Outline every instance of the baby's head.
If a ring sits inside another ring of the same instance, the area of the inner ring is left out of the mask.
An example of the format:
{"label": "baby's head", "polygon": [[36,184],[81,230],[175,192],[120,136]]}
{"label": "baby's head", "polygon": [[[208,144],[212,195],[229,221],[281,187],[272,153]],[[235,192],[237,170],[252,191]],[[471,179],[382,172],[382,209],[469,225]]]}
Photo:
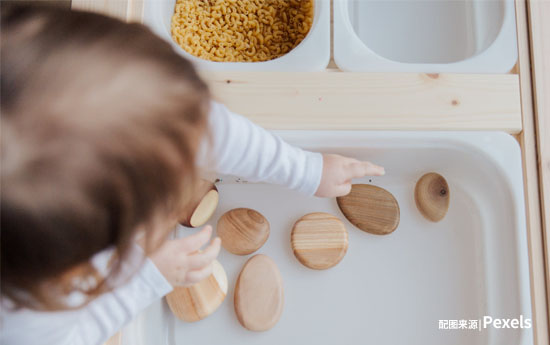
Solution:
{"label": "baby's head", "polygon": [[[169,44],[159,39],[142,25],[130,25],[100,15],[45,8],[2,7],[1,38],[1,232],[1,293],[17,304],[37,308],[57,308],[59,300],[72,289],[64,283],[69,272],[86,275],[95,273],[88,263],[93,255],[107,248],[117,248],[118,260],[122,260],[138,230],[145,229],[149,239],[166,235],[192,191],[196,178],[195,155],[205,131],[209,101],[208,90],[189,63],[174,52]],[[100,285],[87,293],[100,292]]]}

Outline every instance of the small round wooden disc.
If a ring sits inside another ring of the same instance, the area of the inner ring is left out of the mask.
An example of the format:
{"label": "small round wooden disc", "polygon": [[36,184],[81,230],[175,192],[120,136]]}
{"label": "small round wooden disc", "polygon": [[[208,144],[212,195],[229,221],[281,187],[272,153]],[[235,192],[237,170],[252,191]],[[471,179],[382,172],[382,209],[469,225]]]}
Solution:
{"label": "small round wooden disc", "polygon": [[251,331],[265,331],[271,329],[279,320],[283,310],[284,300],[283,282],[279,270],[274,261],[267,256],[259,254],[254,256],[247,261],[243,267],[238,277],[235,288],[234,299],[234,306],[237,317],[242,326]]}
{"label": "small round wooden disc", "polygon": [[415,187],[415,202],[418,209],[423,216],[430,221],[437,222],[443,219],[448,211],[450,200],[450,193],[448,184],[444,177],[436,173],[431,172],[424,175],[420,178]]}
{"label": "small round wooden disc", "polygon": [[169,306],[174,315],[181,320],[188,322],[195,322],[205,318],[214,312],[221,304],[226,297],[228,286],[227,276],[224,269],[218,261],[214,259],[213,266],[213,273],[207,278],[194,285],[186,287],[175,287],[173,291],[166,295],[166,300]]}
{"label": "small round wooden disc", "polygon": [[206,193],[197,206],[193,212],[190,218],[189,223],[190,227],[199,227],[205,224],[211,218],[215,211],[217,207],[219,200],[219,194],[217,189],[212,189]]}
{"label": "small round wooden disc", "polygon": [[291,242],[294,253],[296,257],[301,263],[307,267],[318,270],[331,268],[341,261],[346,253],[348,246],[348,233],[342,221],[333,215],[318,212],[308,214],[299,219],[294,225],[291,235]]}
{"label": "small round wooden disc", "polygon": [[266,241],[270,232],[270,228],[269,223],[263,215],[254,210],[246,208],[238,208],[229,211],[222,215],[219,220],[217,226],[217,235],[221,238],[223,247],[230,252],[237,255],[247,255],[252,253],[259,249]]}
{"label": "small round wooden disc", "polygon": [[209,220],[216,210],[219,200],[219,193],[214,183],[206,180],[200,180],[197,186],[195,193],[181,212],[179,221],[182,226],[195,228],[202,226]]}
{"label": "small round wooden disc", "polygon": [[340,209],[346,218],[354,225],[358,228],[366,232],[379,235],[385,235],[393,232],[399,224],[400,218],[400,211],[398,203],[394,196],[389,192],[381,187],[365,184],[354,184],[349,194],[345,196],[337,197],[337,202]]}

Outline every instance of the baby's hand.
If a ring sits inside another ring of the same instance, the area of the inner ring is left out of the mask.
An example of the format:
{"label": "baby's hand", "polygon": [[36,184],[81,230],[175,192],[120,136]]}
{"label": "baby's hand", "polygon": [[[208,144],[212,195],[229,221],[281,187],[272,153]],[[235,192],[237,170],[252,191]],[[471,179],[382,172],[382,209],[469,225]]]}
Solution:
{"label": "baby's hand", "polygon": [[208,225],[204,227],[201,231],[193,235],[182,238],[167,241],[154,253],[150,257],[158,269],[173,286],[183,286],[192,285],[208,277],[212,272],[212,263],[219,253],[221,242],[220,238],[216,237],[205,250],[199,251],[202,246],[209,242],[212,232],[212,227]]}
{"label": "baby's hand", "polygon": [[319,197],[334,197],[346,195],[351,191],[351,180],[354,178],[359,178],[367,176],[380,176],[385,174],[384,168],[376,165],[367,161],[363,161],[334,154],[323,154],[323,169],[321,181],[315,195]]}

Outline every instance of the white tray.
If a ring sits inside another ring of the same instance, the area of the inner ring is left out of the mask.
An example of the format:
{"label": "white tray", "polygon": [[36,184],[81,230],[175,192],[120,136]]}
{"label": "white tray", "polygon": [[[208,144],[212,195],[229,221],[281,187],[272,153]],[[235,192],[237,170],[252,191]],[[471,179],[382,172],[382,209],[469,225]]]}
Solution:
{"label": "white tray", "polygon": [[206,70],[225,71],[293,71],[307,72],[324,70],[328,64],[330,57],[330,0],[314,0],[314,21],[309,33],[301,43],[291,51],[283,56],[273,60],[262,62],[215,62],[202,59],[189,54],[172,40],[170,26],[176,0],[144,0],[143,22],[162,38],[170,42],[179,53],[193,62],[198,68]]}
{"label": "white tray", "polygon": [[[335,152],[373,161],[386,167],[387,176],[354,181],[379,185],[394,194],[400,204],[401,222],[396,231],[388,236],[377,236],[360,231],[345,221],[349,234],[349,249],[343,260],[331,270],[315,271],[302,266],[293,255],[290,244],[290,233],[293,223],[304,214],[316,211],[328,212],[344,219],[334,200],[306,197],[280,187],[258,184],[236,183],[230,178],[219,185],[220,206],[210,223],[215,225],[220,214],[235,207],[251,207],[263,213],[271,223],[271,237],[258,252],[268,255],[275,260],[283,276],[285,292],[285,308],[279,323],[272,330],[262,333],[246,331],[238,322],[233,310],[233,293],[236,277],[248,257],[239,257],[222,250],[219,259],[229,275],[229,293],[221,308],[208,318],[196,323],[184,323],[174,318],[163,300],[154,304],[124,330],[122,338],[127,345],[270,344],[346,344],[523,345],[532,344],[532,329],[439,330],[438,320],[481,319],[486,315],[496,318],[531,318],[522,172],[519,145],[510,135],[494,132],[342,132],[286,131],[280,133],[289,142],[313,150]],[[414,204],[413,191],[418,178],[430,170],[443,174],[449,183],[451,199],[449,212],[440,223],[431,223],[420,215]],[[180,229],[189,233],[195,230]]]}

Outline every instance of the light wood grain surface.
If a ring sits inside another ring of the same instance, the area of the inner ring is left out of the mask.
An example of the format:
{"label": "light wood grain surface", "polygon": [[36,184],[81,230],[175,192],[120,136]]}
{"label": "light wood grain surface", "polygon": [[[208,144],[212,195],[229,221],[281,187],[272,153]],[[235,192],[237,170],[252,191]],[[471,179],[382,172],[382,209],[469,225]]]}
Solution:
{"label": "light wood grain surface", "polygon": [[109,15],[125,21],[134,22],[142,22],[143,0],[72,0],[72,9],[79,10],[90,11]]}
{"label": "light wood grain surface", "polygon": [[258,332],[269,330],[278,322],[283,311],[284,303],[284,294],[283,281],[278,268],[274,261],[266,255],[259,254],[250,258],[244,265],[237,279],[234,295],[234,306],[236,315],[242,326],[249,330]]}
{"label": "light wood grain surface", "polygon": [[338,206],[347,219],[356,227],[366,232],[378,235],[387,235],[395,231],[399,224],[400,220],[400,210],[398,202],[392,194],[386,189],[376,186],[368,184],[353,184],[350,194],[343,196],[337,197],[337,202]]}
{"label": "light wood grain surface", "polygon": [[348,232],[343,222],[337,217],[327,213],[319,212],[307,214],[300,218],[294,225],[291,234],[291,244],[295,257],[304,265],[312,269],[321,270],[331,268],[340,262],[346,254],[348,247]]}
{"label": "light wood grain surface", "polygon": [[228,286],[228,280],[225,270],[216,259],[213,263],[213,272],[209,277],[191,286],[185,287],[175,287],[173,291],[166,296],[166,301],[173,314],[179,319],[188,322],[195,322],[203,319],[215,312],[224,300],[227,294]]}
{"label": "light wood grain surface", "polygon": [[[546,254],[546,269],[547,287],[550,286],[550,179],[550,1],[546,0],[531,0],[529,4],[531,47],[532,73],[537,134],[537,143],[539,158],[539,172],[541,207],[543,211],[542,216],[542,224],[544,229]],[[547,290],[547,300],[550,300],[550,287]]]}
{"label": "light wood grain surface", "polygon": [[120,331],[113,336],[106,342],[102,345],[118,345],[122,344],[122,334]]}
{"label": "light wood grain surface", "polygon": [[518,60],[521,91],[523,130],[518,138],[522,151],[523,159],[524,185],[527,221],[530,270],[530,278],[532,306],[532,311],[534,326],[534,344],[539,345],[549,345],[549,329],[548,306],[545,266],[545,256],[544,237],[544,230],[541,223],[541,213],[539,192],[538,168],[535,124],[536,120],[534,112],[531,78],[530,46],[529,41],[529,23],[527,13],[527,1],[516,1],[516,12],[517,32],[519,56]]}
{"label": "light wood grain surface", "polygon": [[237,208],[228,211],[219,218],[216,228],[216,234],[221,238],[223,247],[232,254],[241,255],[249,255],[260,249],[267,240],[270,233],[270,226],[268,220],[261,214],[254,210],[246,208]]}
{"label": "light wood grain surface", "polygon": [[203,179],[200,182],[196,188],[195,194],[191,198],[186,207],[182,211],[179,216],[180,224],[187,227],[200,227],[206,223],[214,213],[218,205],[219,199],[219,193],[214,183]]}
{"label": "light wood grain surface", "polygon": [[231,110],[246,116],[255,122],[269,129],[330,129],[397,130],[499,130],[515,133],[521,132],[521,113],[518,76],[510,74],[502,75],[379,73],[316,72],[312,73],[250,72],[201,72],[202,76],[208,81],[215,98],[228,106]]}
{"label": "light wood grain surface", "polygon": [[95,12],[116,17],[125,21],[127,17],[128,4],[128,0],[72,0],[72,8],[75,10],[81,10],[86,11]]}

